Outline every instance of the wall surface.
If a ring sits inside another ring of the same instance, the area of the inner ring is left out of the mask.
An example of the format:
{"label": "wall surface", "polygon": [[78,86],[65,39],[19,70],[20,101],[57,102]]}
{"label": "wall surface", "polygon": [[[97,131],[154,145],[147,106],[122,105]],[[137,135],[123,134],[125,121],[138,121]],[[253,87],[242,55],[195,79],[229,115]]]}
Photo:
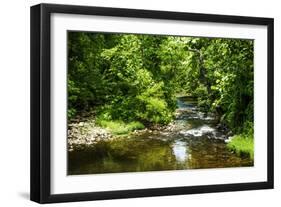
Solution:
{"label": "wall surface", "polygon": [[166,10],[188,12],[224,14],[250,16],[275,17],[275,136],[275,190],[267,190],[204,194],[161,197],[129,199],[106,201],[55,204],[52,206],[123,206],[173,206],[182,204],[192,206],[226,206],[230,207],[235,206],[264,206],[268,204],[274,205],[281,202],[281,161],[280,163],[281,155],[279,148],[281,142],[279,138],[281,134],[281,114],[280,110],[281,102],[280,94],[281,84],[279,80],[280,75],[281,60],[276,57],[281,57],[280,45],[281,27],[281,15],[279,2],[276,0],[259,1],[241,0],[230,1],[220,0],[174,0],[170,1],[158,0],[141,0],[137,1],[129,0],[80,0],[36,1],[38,0],[26,1],[7,0],[1,2],[1,8],[0,17],[1,22],[0,45],[0,95],[1,99],[0,106],[0,135],[1,139],[0,150],[0,161],[1,165],[0,178],[0,206],[35,206],[39,205],[29,200],[29,98],[29,6],[43,2],[48,3],[77,4],[86,5],[143,9]]}

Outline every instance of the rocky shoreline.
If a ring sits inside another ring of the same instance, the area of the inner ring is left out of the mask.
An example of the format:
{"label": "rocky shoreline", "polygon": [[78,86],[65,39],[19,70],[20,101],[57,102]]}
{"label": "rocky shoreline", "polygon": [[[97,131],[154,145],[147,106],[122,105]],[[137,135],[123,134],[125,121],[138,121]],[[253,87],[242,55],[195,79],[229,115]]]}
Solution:
{"label": "rocky shoreline", "polygon": [[[76,122],[73,122],[68,125],[68,151],[72,151],[76,149],[87,147],[89,147],[101,141],[109,141],[119,137],[118,135],[114,135],[108,130],[98,126],[95,122],[94,118],[88,118],[90,119],[85,119],[81,121],[76,120]],[[155,132],[156,133],[160,131],[167,132],[172,132],[177,130],[177,125],[176,127],[175,122],[172,122],[166,126],[157,125],[151,126],[151,127],[139,130],[135,130],[129,134],[140,135],[144,133],[151,133]]]}
{"label": "rocky shoreline", "polygon": [[69,124],[68,127],[68,149],[69,151],[73,151],[74,149],[82,147],[89,146],[98,142],[102,140],[108,140],[113,138],[113,135],[106,129],[97,126],[94,119],[90,119],[92,120],[87,120]]}
{"label": "rocky shoreline", "polygon": [[[71,120],[71,122],[68,126],[68,151],[72,151],[80,148],[91,147],[97,143],[101,141],[110,141],[123,135],[114,135],[107,129],[103,128],[99,126],[95,123],[95,114],[91,114],[91,116],[86,117],[84,116],[78,117],[75,119]],[[152,125],[143,129],[130,132],[128,135],[141,135],[145,133],[149,133],[156,134],[160,132],[171,134],[174,133],[180,133],[181,130],[186,129],[186,123],[182,123],[177,120],[180,116],[184,115],[182,110],[177,109],[175,113],[176,119],[170,123],[164,126],[160,125]],[[216,128],[224,134],[223,139],[227,142],[232,132],[227,131],[219,124]],[[190,133],[192,132],[187,132]]]}

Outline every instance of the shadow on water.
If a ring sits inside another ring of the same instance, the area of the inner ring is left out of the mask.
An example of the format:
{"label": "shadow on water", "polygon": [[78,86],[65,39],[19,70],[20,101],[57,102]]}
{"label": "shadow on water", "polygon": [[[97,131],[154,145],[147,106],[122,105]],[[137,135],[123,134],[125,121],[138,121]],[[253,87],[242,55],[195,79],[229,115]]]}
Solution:
{"label": "shadow on water", "polygon": [[68,174],[72,175],[102,173],[127,172],[173,170],[213,168],[252,166],[253,162],[247,157],[241,157],[229,151],[226,147],[225,140],[225,136],[215,128],[215,122],[213,118],[202,113],[197,109],[194,100],[183,97],[177,99],[178,108],[176,112],[176,116],[175,125],[176,129],[172,131],[148,131],[144,133],[136,135],[130,135],[109,141],[102,141],[90,147],[69,152],[68,169]]}

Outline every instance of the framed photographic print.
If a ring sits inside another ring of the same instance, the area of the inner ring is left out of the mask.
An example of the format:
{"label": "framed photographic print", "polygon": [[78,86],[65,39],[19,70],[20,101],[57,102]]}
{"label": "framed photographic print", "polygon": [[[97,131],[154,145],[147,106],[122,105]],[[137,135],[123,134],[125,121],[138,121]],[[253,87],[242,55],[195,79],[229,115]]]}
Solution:
{"label": "framed photographic print", "polygon": [[108,199],[202,193],[273,188],[273,19],[269,18],[234,16],[96,7],[46,4],[31,6],[31,200],[44,203]]}

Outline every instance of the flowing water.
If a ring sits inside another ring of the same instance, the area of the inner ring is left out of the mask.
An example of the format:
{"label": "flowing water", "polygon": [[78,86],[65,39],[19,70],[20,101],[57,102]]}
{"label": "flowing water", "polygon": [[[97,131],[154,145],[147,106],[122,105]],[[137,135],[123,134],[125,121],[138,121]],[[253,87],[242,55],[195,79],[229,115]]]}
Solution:
{"label": "flowing water", "polygon": [[78,150],[69,153],[68,170],[68,174],[72,175],[83,174],[105,173],[124,172],[155,171],[166,170],[200,169],[205,168],[215,168],[234,167],[253,166],[253,161],[248,157],[241,157],[227,149],[225,141],[225,135],[216,129],[214,117],[206,115],[198,110],[195,102],[187,97],[180,97],[177,101],[178,108],[176,112],[176,119],[170,130],[154,131],[148,130],[142,133],[125,136],[109,141],[103,141],[99,142],[93,146]]}

